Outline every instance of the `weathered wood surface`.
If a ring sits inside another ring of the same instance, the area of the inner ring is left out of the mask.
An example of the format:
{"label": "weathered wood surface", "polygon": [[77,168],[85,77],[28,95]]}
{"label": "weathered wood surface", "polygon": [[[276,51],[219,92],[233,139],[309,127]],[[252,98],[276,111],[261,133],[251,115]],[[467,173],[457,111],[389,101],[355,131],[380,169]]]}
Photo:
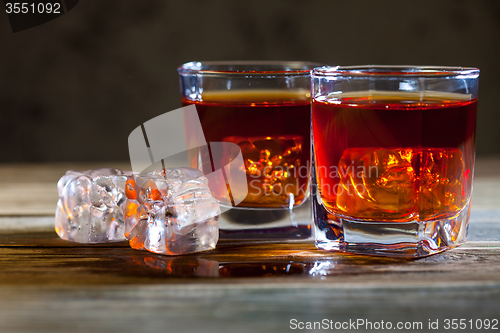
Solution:
{"label": "weathered wood surface", "polygon": [[[59,240],[53,229],[53,213],[57,196],[54,183],[67,168],[82,169],[96,166],[69,165],[21,166],[0,166],[0,196],[3,200],[0,208],[0,332],[225,332],[273,332],[290,331],[290,320],[309,321],[333,320],[340,321],[363,319],[371,321],[419,321],[424,328],[407,332],[428,332],[428,320],[440,320],[441,329],[445,318],[472,319],[481,318],[500,319],[500,176],[500,160],[478,162],[468,243],[441,254],[418,260],[399,260],[329,253],[316,250],[311,242],[281,244],[261,242],[221,241],[215,251],[176,257],[166,257],[130,249],[126,242],[112,244],[88,246]],[[35,198],[29,196],[30,190],[37,186],[40,190]],[[22,186],[23,191],[9,192],[17,184]],[[361,326],[359,332],[372,331]]]}
{"label": "weathered wood surface", "polygon": [[130,163],[120,162],[111,162],[107,163],[76,163],[40,164],[0,164],[0,215],[23,216],[54,215],[55,211],[55,205],[58,199],[57,186],[58,179],[68,170],[85,170],[103,167],[113,167],[124,170],[130,170]]}

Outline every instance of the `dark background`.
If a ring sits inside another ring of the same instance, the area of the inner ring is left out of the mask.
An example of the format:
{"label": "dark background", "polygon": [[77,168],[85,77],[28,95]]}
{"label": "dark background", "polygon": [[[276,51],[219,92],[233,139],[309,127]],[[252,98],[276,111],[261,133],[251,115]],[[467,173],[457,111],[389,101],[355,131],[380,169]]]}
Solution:
{"label": "dark background", "polygon": [[176,68],[182,63],[193,60],[305,60],[338,65],[375,64],[447,65],[472,66],[481,68],[477,156],[500,155],[500,116],[496,99],[500,97],[500,67],[498,63],[500,47],[500,0],[371,1],[300,1],[282,0],[250,1],[80,0],[77,6],[66,14],[45,24],[13,34],[5,11],[0,13],[0,162],[128,160],[127,138],[130,132],[146,120],[181,106]]}

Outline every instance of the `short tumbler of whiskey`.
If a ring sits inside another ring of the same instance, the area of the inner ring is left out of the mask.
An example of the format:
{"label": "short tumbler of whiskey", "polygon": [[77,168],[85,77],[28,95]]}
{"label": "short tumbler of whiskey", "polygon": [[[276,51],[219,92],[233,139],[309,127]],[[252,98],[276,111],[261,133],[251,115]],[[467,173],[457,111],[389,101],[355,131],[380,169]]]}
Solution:
{"label": "short tumbler of whiskey", "polygon": [[312,97],[313,211],[316,229],[316,246],[321,249],[366,254],[411,257],[420,257],[444,251],[465,242],[467,234],[475,153],[475,136],[479,70],[475,68],[448,67],[368,66],[320,67],[312,71]]}
{"label": "short tumbler of whiskey", "polygon": [[[219,169],[224,169],[226,179],[235,172],[234,167],[221,167],[231,160],[231,147],[240,147],[242,159],[243,185],[249,191],[238,202],[231,182],[208,182],[214,197],[220,201],[222,208],[230,209],[223,213],[219,222],[220,237],[228,239],[303,239],[311,237],[311,205],[308,199],[310,191],[310,71],[319,64],[299,62],[277,62],[236,61],[232,62],[192,62],[182,65],[179,69],[182,102],[184,106],[195,105],[207,146],[190,153],[190,167],[198,168],[206,175]],[[195,140],[200,133],[193,133],[186,127],[187,140]],[[184,118],[186,125],[199,120]]]}

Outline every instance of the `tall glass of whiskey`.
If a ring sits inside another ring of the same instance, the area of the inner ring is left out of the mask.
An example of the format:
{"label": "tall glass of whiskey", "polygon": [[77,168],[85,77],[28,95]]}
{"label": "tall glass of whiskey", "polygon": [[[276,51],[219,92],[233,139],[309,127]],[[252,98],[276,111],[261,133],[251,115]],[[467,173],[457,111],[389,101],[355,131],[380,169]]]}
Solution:
{"label": "tall glass of whiskey", "polygon": [[321,249],[364,254],[411,257],[420,257],[440,252],[457,246],[466,240],[470,207],[475,154],[475,136],[479,70],[475,68],[448,67],[369,66],[351,66],[347,67],[319,67],[312,71],[312,117],[313,191],[312,196],[316,246]]}
{"label": "tall glass of whiskey", "polygon": [[[230,151],[214,152],[214,143],[232,143],[241,150],[245,175],[242,181],[248,192],[238,203],[234,199],[234,189],[229,182],[209,183],[212,193],[226,209],[231,208],[222,214],[219,224],[221,238],[232,239],[305,239],[311,237],[311,205],[308,199],[310,191],[310,98],[311,70],[319,64],[300,62],[284,62],[235,61],[231,62],[189,62],[178,68],[183,106],[195,105],[197,113],[208,147],[198,149],[190,154],[190,166],[209,174],[217,169],[221,159],[227,159]],[[200,135],[186,130],[186,139],[191,140],[189,136]],[[185,124],[198,120],[184,118]],[[226,176],[233,171],[225,169]]]}

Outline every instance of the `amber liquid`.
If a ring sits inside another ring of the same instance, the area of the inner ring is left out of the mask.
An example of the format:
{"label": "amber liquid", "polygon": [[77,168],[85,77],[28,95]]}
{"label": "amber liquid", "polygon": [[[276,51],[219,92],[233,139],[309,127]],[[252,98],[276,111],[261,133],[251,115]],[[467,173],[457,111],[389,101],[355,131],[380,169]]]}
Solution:
{"label": "amber liquid", "polygon": [[[183,105],[195,104],[205,137],[207,142],[229,142],[237,144],[241,149],[247,177],[248,194],[238,207],[279,208],[289,207],[291,195],[295,206],[303,202],[308,192],[310,156],[310,95],[308,90],[254,90],[242,91],[203,92],[202,101],[183,100]],[[200,168],[205,173],[213,172],[210,163],[198,165],[200,160],[207,161],[206,157],[192,159],[191,167]],[[225,185],[217,187],[211,186],[215,198],[223,197],[228,190]],[[212,161],[212,165],[218,165],[217,161]]]}
{"label": "amber liquid", "polygon": [[329,212],[359,220],[404,222],[413,220],[427,221],[454,217],[462,211],[470,199],[474,159],[477,100],[469,100],[468,95],[455,94],[390,92],[366,92],[349,95],[325,96],[312,101],[312,117],[314,144],[315,176],[322,203]]}

